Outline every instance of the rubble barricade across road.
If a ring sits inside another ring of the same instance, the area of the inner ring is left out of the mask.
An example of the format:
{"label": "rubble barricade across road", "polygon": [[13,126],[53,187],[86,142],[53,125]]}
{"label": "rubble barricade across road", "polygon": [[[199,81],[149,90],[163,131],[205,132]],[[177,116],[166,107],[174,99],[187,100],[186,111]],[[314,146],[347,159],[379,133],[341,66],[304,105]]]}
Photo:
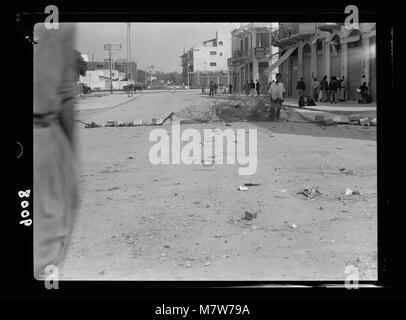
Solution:
{"label": "rubble barricade across road", "polygon": [[363,117],[365,118],[361,118],[359,121],[361,126],[370,126],[370,119],[367,117]]}

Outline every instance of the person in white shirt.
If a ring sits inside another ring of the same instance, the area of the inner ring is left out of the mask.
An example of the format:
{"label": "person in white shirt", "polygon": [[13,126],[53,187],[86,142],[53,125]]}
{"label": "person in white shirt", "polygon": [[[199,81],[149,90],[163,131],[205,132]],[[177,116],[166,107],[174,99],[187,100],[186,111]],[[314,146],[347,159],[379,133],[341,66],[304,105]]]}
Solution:
{"label": "person in white shirt", "polygon": [[282,76],[280,73],[276,73],[276,81],[273,81],[270,86],[269,92],[270,96],[270,105],[271,103],[270,115],[271,121],[275,121],[274,120],[278,121],[280,118],[280,112],[284,98],[285,94],[285,90],[284,86],[282,82]]}

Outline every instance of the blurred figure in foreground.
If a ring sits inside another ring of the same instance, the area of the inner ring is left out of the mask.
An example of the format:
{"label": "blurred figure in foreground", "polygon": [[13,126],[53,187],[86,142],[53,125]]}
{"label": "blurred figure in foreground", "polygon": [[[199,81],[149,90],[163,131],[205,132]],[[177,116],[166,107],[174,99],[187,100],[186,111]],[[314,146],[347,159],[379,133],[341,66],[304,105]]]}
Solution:
{"label": "blurred figure in foreground", "polygon": [[73,228],[77,210],[77,162],[74,150],[73,127],[73,110],[76,91],[75,78],[75,68],[73,50],[75,29],[73,24],[60,24],[58,29],[46,29],[44,24],[36,24],[34,32],[38,39],[38,44],[34,45],[34,100],[33,107],[34,129],[33,133],[34,153],[34,277],[41,280],[47,275],[43,272],[49,266],[55,266],[60,268],[65,257]]}

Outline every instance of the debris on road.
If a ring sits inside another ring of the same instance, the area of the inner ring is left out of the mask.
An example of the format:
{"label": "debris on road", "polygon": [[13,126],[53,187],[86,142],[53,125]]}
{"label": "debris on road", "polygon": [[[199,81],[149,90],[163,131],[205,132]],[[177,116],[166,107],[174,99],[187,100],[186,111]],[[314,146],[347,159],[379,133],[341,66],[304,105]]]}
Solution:
{"label": "debris on road", "polygon": [[372,119],[370,123],[370,125],[375,126],[377,125],[377,121],[376,117]]}
{"label": "debris on road", "polygon": [[349,170],[343,167],[340,167],[339,169],[340,173],[351,175],[353,175],[353,171],[351,170]]}
{"label": "debris on road", "polygon": [[294,223],[293,223],[289,226],[293,229],[299,228],[297,227],[299,226]]}
{"label": "debris on road", "polygon": [[341,115],[339,116],[334,116],[332,120],[333,121],[338,124],[348,124],[350,123],[350,119],[346,116]]}
{"label": "debris on road", "polygon": [[302,188],[304,189],[296,194],[302,194],[306,196],[307,198],[311,199],[322,194],[323,193],[319,191],[317,187],[315,188]]}
{"label": "debris on road", "polygon": [[244,186],[258,186],[261,184],[259,183],[244,183]]}
{"label": "debris on road", "polygon": [[240,191],[246,191],[249,189],[247,187],[243,186],[239,186],[238,189]]}
{"label": "debris on road", "polygon": [[257,213],[255,212],[256,213],[251,213],[247,211],[245,211],[245,215],[243,219],[251,221],[252,220],[256,218],[257,218]]}
{"label": "debris on road", "polygon": [[129,157],[126,158],[128,159],[135,159],[131,156]]}
{"label": "debris on road", "polygon": [[361,118],[359,121],[361,126],[370,126],[370,119],[367,117],[363,117],[365,118]]}

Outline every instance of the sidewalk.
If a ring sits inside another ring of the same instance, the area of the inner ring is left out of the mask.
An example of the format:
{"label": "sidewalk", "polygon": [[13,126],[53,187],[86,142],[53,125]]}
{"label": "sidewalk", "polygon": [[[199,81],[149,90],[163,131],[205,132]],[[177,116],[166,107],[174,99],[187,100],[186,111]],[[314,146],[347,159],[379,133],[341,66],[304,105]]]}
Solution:
{"label": "sidewalk", "polygon": [[128,97],[127,93],[123,92],[119,92],[111,94],[103,92],[98,94],[90,95],[84,95],[84,99],[80,99],[76,104],[75,107],[77,111],[95,110],[112,108],[118,105],[133,100],[141,95],[138,93],[132,96]]}
{"label": "sidewalk", "polygon": [[[360,104],[355,101],[347,101],[345,102],[339,102],[336,104],[325,102],[316,102],[317,106],[306,106],[300,109],[314,110],[319,111],[336,111],[353,112],[372,111],[376,111],[376,101],[369,104]],[[298,99],[291,97],[286,98],[284,103],[285,105],[298,107]]]}

